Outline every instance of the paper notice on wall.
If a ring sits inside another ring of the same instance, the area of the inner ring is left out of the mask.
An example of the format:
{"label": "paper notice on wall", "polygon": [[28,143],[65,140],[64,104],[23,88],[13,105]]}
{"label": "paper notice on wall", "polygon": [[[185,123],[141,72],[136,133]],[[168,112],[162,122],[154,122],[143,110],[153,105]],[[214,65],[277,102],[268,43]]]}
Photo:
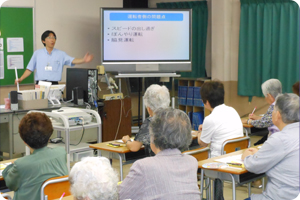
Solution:
{"label": "paper notice on wall", "polygon": [[3,50],[3,44],[4,46],[3,42],[3,38],[0,38],[0,50]]}
{"label": "paper notice on wall", "polygon": [[24,47],[23,38],[19,37],[21,38],[7,38],[7,52],[24,52]]}
{"label": "paper notice on wall", "polygon": [[0,79],[4,79],[4,52],[2,51],[0,51]]}
{"label": "paper notice on wall", "polygon": [[7,69],[24,69],[24,66],[23,55],[8,55],[7,58]]}

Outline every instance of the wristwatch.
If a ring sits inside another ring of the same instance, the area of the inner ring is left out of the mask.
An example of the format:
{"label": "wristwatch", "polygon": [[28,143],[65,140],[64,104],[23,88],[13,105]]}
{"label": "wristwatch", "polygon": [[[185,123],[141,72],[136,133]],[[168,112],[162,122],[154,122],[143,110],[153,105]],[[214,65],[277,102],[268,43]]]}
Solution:
{"label": "wristwatch", "polygon": [[130,139],[128,140],[127,140],[125,144],[126,144],[130,141],[131,143],[131,139]]}

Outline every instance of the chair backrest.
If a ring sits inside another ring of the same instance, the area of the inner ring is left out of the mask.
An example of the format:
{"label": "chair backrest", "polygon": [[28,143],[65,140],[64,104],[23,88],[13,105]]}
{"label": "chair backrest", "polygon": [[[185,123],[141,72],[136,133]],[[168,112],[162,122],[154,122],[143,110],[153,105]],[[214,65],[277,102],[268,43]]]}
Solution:
{"label": "chair backrest", "polygon": [[0,194],[1,196],[2,194],[2,197],[6,198],[4,199],[12,200],[12,197],[11,199],[10,195],[3,193]]}
{"label": "chair backrest", "polygon": [[251,147],[250,146],[250,137],[246,136],[242,137],[241,137],[230,139],[229,139],[223,142],[221,149],[221,155],[223,155],[227,153],[229,153],[243,149]]}
{"label": "chair backrest", "polygon": [[183,154],[190,155],[196,158],[198,162],[199,161],[204,160],[210,158],[210,148],[208,147],[204,147],[202,148],[198,148],[193,150],[189,150],[182,153]]}
{"label": "chair backrest", "polygon": [[66,176],[63,176],[51,178],[45,181],[42,186],[41,189],[41,200],[51,200],[55,199],[60,198],[63,193],[65,193],[65,196],[67,196],[71,195],[70,190],[70,185],[67,174]]}

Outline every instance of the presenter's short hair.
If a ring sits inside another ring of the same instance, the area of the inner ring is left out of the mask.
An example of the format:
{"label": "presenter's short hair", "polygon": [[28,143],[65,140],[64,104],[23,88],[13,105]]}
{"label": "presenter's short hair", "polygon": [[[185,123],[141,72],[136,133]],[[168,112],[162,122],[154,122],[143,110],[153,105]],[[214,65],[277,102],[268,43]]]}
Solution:
{"label": "presenter's short hair", "polygon": [[44,44],[43,41],[45,41],[46,38],[52,33],[53,34],[55,38],[57,38],[55,33],[53,31],[49,30],[46,31],[42,34],[41,39],[42,42],[44,46],[46,46],[45,42]]}
{"label": "presenter's short hair", "polygon": [[170,103],[170,96],[168,88],[164,87],[166,86],[162,86],[155,84],[153,84],[149,86],[145,92],[143,99],[144,99],[145,106],[150,108],[153,112],[154,111],[159,108],[165,108],[169,107]]}
{"label": "presenter's short hair", "polygon": [[69,175],[69,181],[71,185],[71,192],[74,197],[78,200],[82,200],[88,197],[93,200],[118,200],[117,193],[117,185],[118,179],[117,175],[111,166],[109,160],[104,157],[84,157],[81,161],[76,163],[72,168]]}
{"label": "presenter's short hair", "polygon": [[282,93],[282,86],[281,82],[277,79],[270,79],[266,81],[261,85],[262,91],[262,92],[266,98],[268,93],[269,94],[273,96],[273,98],[277,99],[276,98],[277,96]]}
{"label": "presenter's short hair", "polygon": [[214,108],[219,105],[224,104],[224,96],[225,94],[224,89],[224,84],[218,81],[206,81],[201,87],[200,93],[204,104],[208,101],[209,101],[211,107]]}
{"label": "presenter's short hair", "polygon": [[39,149],[46,146],[48,143],[48,141],[53,132],[53,129],[52,124],[50,120],[46,114],[37,112],[32,112],[25,115],[20,122],[19,126],[19,130],[20,136],[24,142],[32,148],[35,149]]}
{"label": "presenter's short hair", "polygon": [[284,94],[278,95],[276,99],[275,107],[274,109],[280,112],[282,120],[285,124],[291,124],[289,123],[299,122],[299,96],[295,94],[289,93],[288,94]]}
{"label": "presenter's short hair", "polygon": [[189,119],[187,115],[182,111],[178,109],[168,108],[160,109],[156,111],[154,116],[150,123],[150,128],[149,130],[151,142],[158,148],[161,150],[168,149],[178,149],[181,151],[187,150],[192,141],[191,128],[191,124]]}

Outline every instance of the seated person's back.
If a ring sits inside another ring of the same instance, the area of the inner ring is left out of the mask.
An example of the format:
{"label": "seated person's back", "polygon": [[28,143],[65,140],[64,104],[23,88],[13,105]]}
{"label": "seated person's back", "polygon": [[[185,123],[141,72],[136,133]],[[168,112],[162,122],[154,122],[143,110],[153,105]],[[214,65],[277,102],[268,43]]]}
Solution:
{"label": "seated person's back", "polygon": [[40,200],[40,192],[41,186],[45,180],[54,177],[63,176],[68,174],[66,162],[66,153],[64,148],[51,148],[47,147],[48,140],[52,134],[53,130],[52,124],[49,118],[45,114],[32,112],[24,116],[24,117],[21,121],[19,127],[19,132],[22,139],[30,149],[32,154],[18,159],[12,164],[6,167],[6,168],[3,172],[3,176],[7,186],[10,190],[15,191],[14,196],[14,200],[26,200],[24,199],[36,200]]}
{"label": "seated person's back", "polygon": [[276,99],[276,103],[273,111],[272,118],[273,123],[279,128],[280,132],[271,135],[268,140],[264,143],[260,149],[254,148],[250,148],[244,151],[242,157],[246,169],[251,172],[256,174],[265,173],[268,177],[268,182],[266,186],[266,190],[261,194],[251,194],[251,200],[265,200],[269,199],[280,200],[286,200],[295,199],[299,194],[299,97],[294,94],[280,94]]}
{"label": "seated person's back", "polygon": [[156,155],[152,157],[145,158],[137,161],[133,164],[128,175],[126,176],[125,180],[121,183],[119,193],[120,200],[128,199],[137,200],[141,199],[146,200],[154,199],[159,200],[180,200],[184,199],[195,200],[200,200],[200,193],[197,184],[197,174],[198,164],[196,159],[189,155],[183,155],[180,153],[188,148],[192,140],[190,120],[186,114],[182,111],[170,108],[166,108],[157,110],[150,124],[150,144],[151,148]]}
{"label": "seated person's back", "polygon": [[211,111],[211,114],[205,117],[203,124],[199,126],[199,131],[202,131],[198,135],[198,143],[202,146],[208,146],[209,142],[211,145],[211,157],[215,157],[221,155],[221,149],[222,143],[226,140],[243,136],[243,126],[239,116],[235,109],[224,104],[224,85],[220,82],[214,81],[210,81],[204,83],[201,88],[201,95],[205,108]]}

